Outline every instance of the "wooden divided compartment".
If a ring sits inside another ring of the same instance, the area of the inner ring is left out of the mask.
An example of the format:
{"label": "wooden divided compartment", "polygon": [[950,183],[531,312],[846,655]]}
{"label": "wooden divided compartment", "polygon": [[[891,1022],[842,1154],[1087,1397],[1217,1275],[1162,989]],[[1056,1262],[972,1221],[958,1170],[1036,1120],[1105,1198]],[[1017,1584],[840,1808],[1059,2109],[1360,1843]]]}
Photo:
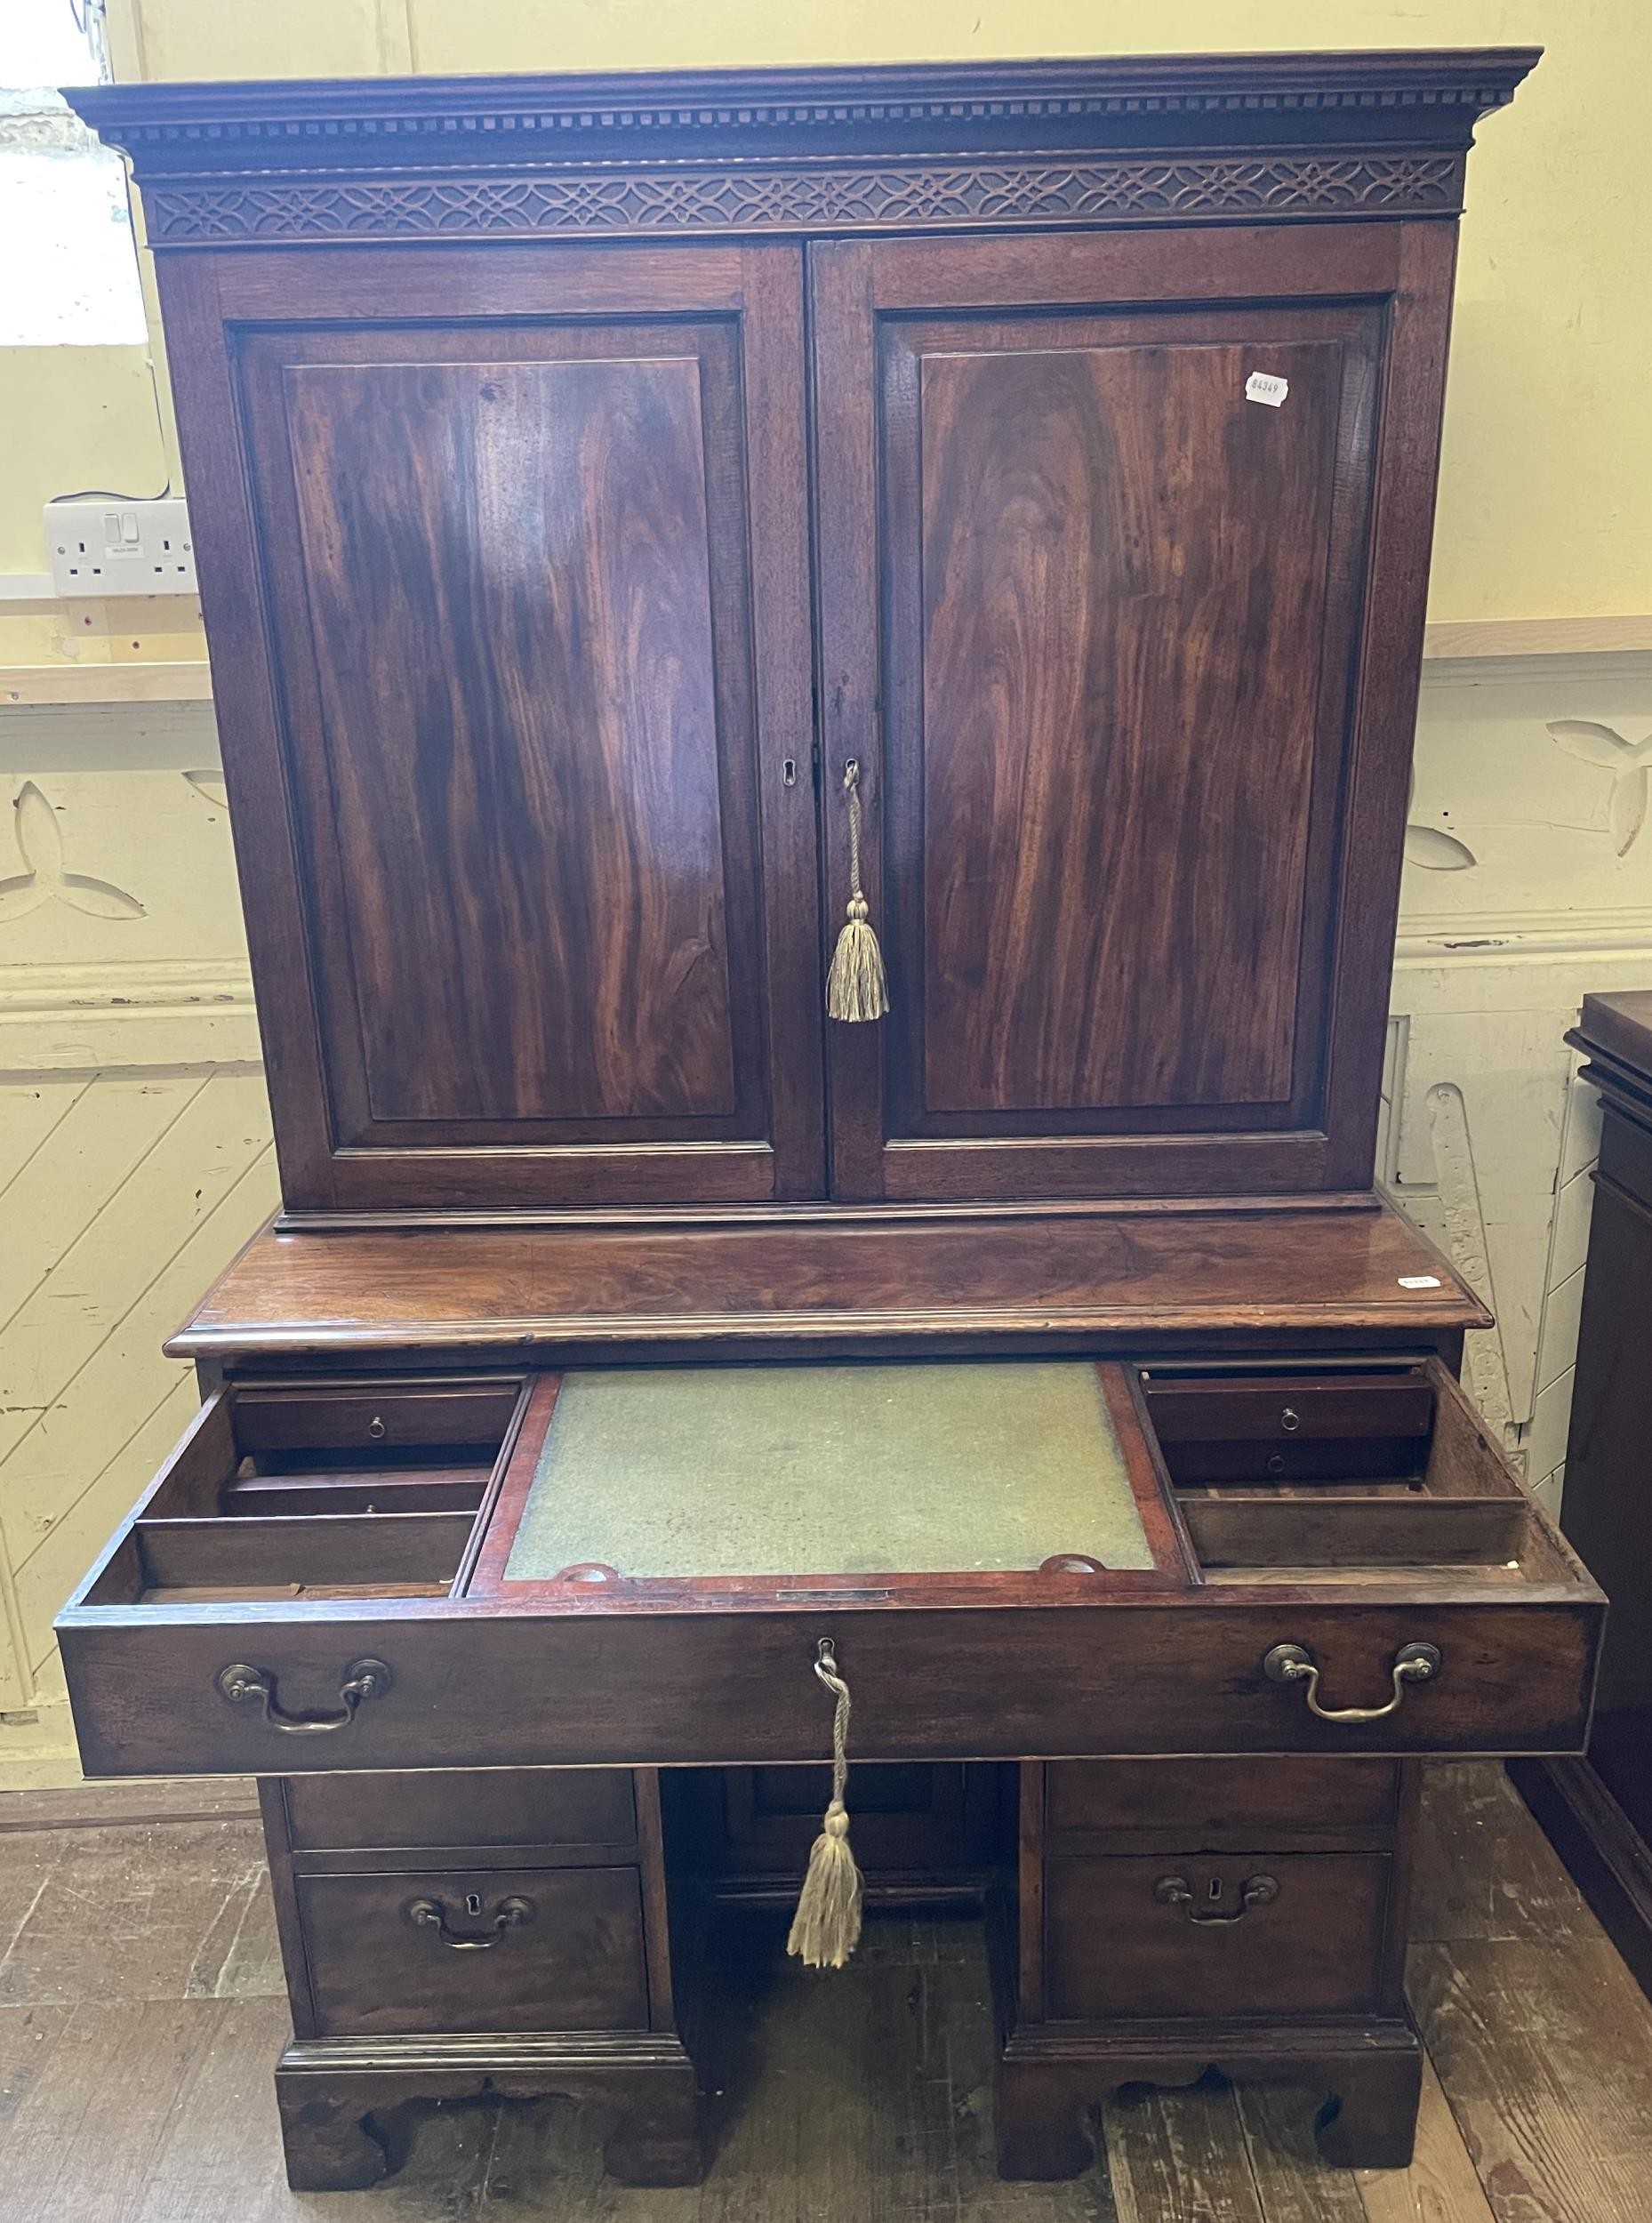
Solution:
{"label": "wooden divided compartment", "polygon": [[1456,1381],[1436,1360],[1358,1370],[1138,1369],[1144,1405],[1195,1558],[1207,1582],[1370,1581],[1374,1574],[1404,1572],[1420,1582],[1475,1578],[1538,1584],[1572,1580],[1574,1566],[1486,1433]]}
{"label": "wooden divided compartment", "polygon": [[516,1433],[525,1384],[519,1375],[478,1377],[231,1385],[212,1396],[182,1441],[155,1492],[101,1569],[86,1603],[121,1604],[447,1596],[468,1565],[470,1547]]}

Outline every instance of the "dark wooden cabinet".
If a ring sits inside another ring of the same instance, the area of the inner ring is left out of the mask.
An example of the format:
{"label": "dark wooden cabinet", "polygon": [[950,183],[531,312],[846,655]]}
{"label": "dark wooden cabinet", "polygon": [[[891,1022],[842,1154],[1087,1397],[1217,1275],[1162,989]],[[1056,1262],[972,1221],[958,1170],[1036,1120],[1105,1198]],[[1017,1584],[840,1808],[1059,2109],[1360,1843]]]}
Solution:
{"label": "dark wooden cabinet", "polygon": [[1599,1088],[1602,1113],[1567,1459],[1561,1525],[1615,1601],[1586,1756],[1518,1764],[1519,1784],[1644,1989],[1652,1995],[1652,1369],[1648,1363],[1652,1331],[1652,990],[1584,997],[1579,1025],[1567,1039],[1587,1055],[1582,1076]]}
{"label": "dark wooden cabinet", "polygon": [[[1083,2109],[1120,2083],[1224,2071],[1314,2084],[1327,2155],[1389,2163],[1410,2151],[1421,2058],[1401,1990],[1415,1759],[1578,1750],[1589,1720],[1604,1601],[1474,1418],[1455,1371],[1484,1308],[1371,1186],[1380,1056],[1424,597],[1456,225],[1471,133],[1536,60],[1503,51],[554,79],[86,89],[74,105],[132,157],[156,251],[285,1204],[169,1347],[198,1367],[204,1409],[59,1625],[87,1770],[258,1773],[295,2026],[277,2081],[294,2183],[365,2183],[393,2163],[416,2100],[561,2091],[608,2110],[608,2164],[632,2181],[683,2182],[700,2170],[693,2044],[718,1994],[702,1956],[711,1901],[790,1889],[813,1830],[831,1719],[814,1671],[825,1640],[854,1691],[850,1809],[874,1892],[981,1898],[993,1933],[1001,2166],[1033,2177],[1084,2166]],[[830,1019],[825,988],[839,927],[864,904],[887,968],[885,1016]]]}
{"label": "dark wooden cabinet", "polygon": [[[1385,149],[1340,189],[1322,160],[1269,196],[1097,210],[1082,229],[982,229],[798,218],[786,239],[658,237],[743,225],[550,207],[565,132],[627,162],[641,126],[627,115],[538,121],[505,93],[517,181],[484,213],[421,137],[438,206],[382,188],[349,90],[288,91],[274,105],[365,166],[347,204],[285,200],[285,174],[227,185],[193,124],[214,116],[226,168],[275,156],[245,92],[162,89],[87,99],[155,177],[163,284],[287,1211],[293,1224],[340,1214],[761,1206],[785,1200],[925,1201],[1359,1193],[1368,1188],[1456,237],[1434,174]],[[881,1025],[827,1025],[822,976],[851,884],[844,774],[859,766],[865,886],[893,989]],[[491,128],[482,91],[420,88],[411,98],[463,133]],[[1061,72],[1095,133],[1136,112],[1098,78]],[[1465,128],[1519,65],[1502,61],[1429,120]],[[673,110],[651,133],[737,141],[742,124]],[[1199,138],[1198,108],[1171,102],[1166,132]],[[1025,110],[1029,144],[1063,104]]]}

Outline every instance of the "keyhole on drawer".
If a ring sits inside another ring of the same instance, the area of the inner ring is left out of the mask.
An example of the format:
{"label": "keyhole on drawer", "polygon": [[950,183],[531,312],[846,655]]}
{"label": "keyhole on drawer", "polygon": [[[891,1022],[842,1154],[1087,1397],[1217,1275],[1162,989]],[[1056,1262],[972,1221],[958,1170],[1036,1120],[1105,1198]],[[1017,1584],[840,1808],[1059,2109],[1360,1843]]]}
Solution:
{"label": "keyhole on drawer", "polygon": [[1220,1877],[1213,1876],[1209,1882],[1207,1896],[1212,1904],[1217,1903],[1222,1899],[1223,1887]]}
{"label": "keyhole on drawer", "polygon": [[465,1899],[466,1911],[471,1917],[478,1916],[482,1911],[482,1900],[480,1895],[474,1893],[467,1893]]}
{"label": "keyhole on drawer", "polygon": [[385,1424],[381,1416],[374,1415],[369,1421],[367,1433],[373,1440],[381,1440],[387,1433]]}
{"label": "keyhole on drawer", "polygon": [[785,787],[791,788],[796,785],[798,774],[798,766],[795,758],[788,757],[782,760],[782,782]]}

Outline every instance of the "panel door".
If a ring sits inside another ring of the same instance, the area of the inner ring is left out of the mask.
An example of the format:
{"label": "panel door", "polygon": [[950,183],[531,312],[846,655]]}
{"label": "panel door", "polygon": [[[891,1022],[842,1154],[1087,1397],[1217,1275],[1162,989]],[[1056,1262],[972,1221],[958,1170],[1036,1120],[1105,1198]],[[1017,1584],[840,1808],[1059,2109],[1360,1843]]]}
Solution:
{"label": "panel door", "polygon": [[[172,319],[228,765],[289,1210],[751,1200],[822,1191],[799,254],[779,245],[650,253],[546,248],[234,255],[173,275]],[[192,365],[187,343],[215,318],[225,335]]]}
{"label": "panel door", "polygon": [[830,245],[813,251],[830,935],[849,889],[845,768],[859,765],[866,886],[891,980],[886,1019],[830,1027],[833,1188],[843,1197],[898,1199],[1305,1192],[1368,1185],[1417,659],[1451,238],[1448,229],[1360,228]]}

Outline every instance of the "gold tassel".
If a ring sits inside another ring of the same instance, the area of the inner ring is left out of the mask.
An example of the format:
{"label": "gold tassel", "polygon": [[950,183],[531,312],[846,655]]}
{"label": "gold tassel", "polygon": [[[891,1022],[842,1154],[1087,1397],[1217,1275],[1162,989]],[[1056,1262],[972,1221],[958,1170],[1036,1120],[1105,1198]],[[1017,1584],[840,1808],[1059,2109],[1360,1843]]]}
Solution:
{"label": "gold tassel", "polygon": [[869,909],[862,885],[860,853],[861,826],[858,760],[851,759],[846,766],[844,784],[848,801],[851,892],[846,909],[846,921],[839,934],[829,975],[826,999],[829,1017],[848,1023],[878,1020],[889,1011],[886,970],[876,934],[869,921]]}
{"label": "gold tassel", "polygon": [[839,935],[829,975],[827,990],[828,1016],[846,1023],[875,1021],[889,1010],[886,972],[877,936],[869,921],[868,905],[862,896],[855,895],[847,905],[847,919]]}
{"label": "gold tassel", "polygon": [[842,1968],[854,1950],[862,1930],[862,1882],[848,1838],[849,1821],[844,1799],[847,1771],[846,1742],[851,1705],[849,1688],[838,1673],[834,1650],[829,1639],[821,1639],[814,1672],[834,1696],[832,1792],[820,1834],[814,1842],[787,1946],[788,1954],[801,1958],[806,1966]]}

